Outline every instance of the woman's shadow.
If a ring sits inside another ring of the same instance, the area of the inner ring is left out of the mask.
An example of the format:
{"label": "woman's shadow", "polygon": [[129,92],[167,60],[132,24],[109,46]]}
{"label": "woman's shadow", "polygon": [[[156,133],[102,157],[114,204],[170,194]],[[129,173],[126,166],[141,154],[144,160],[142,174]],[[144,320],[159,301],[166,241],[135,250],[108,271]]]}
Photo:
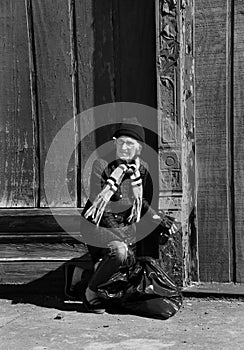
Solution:
{"label": "woman's shadow", "polygon": [[40,278],[23,285],[2,285],[0,291],[0,298],[12,301],[12,304],[31,304],[42,307],[49,308],[54,308],[61,311],[68,311],[87,312],[81,300],[70,301],[65,295],[64,291],[65,287],[65,267],[68,262],[59,267],[58,269],[49,272]]}
{"label": "woman's shadow", "polygon": [[[63,264],[58,268],[49,272],[40,278],[25,284],[17,285],[1,285],[0,292],[0,298],[3,299],[10,300],[13,305],[22,304],[30,304],[41,307],[57,309],[59,311],[74,311],[82,313],[88,313],[82,301],[82,292],[79,298],[72,299],[67,296],[65,292],[68,283],[66,274],[70,267],[76,265],[78,260],[80,265],[90,266],[90,259],[87,253],[85,254],[79,258],[72,259]],[[117,306],[113,305],[108,305],[106,312],[114,314],[125,314],[126,312]]]}

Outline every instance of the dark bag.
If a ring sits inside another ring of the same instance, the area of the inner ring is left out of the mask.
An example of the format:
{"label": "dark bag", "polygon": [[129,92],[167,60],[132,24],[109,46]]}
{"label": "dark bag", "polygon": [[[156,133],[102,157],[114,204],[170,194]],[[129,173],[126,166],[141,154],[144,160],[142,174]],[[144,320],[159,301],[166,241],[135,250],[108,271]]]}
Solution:
{"label": "dark bag", "polygon": [[117,304],[131,313],[154,318],[166,319],[174,315],[180,308],[182,304],[182,296],[179,289],[169,276],[165,272],[156,260],[150,257],[140,257],[133,266],[127,268],[123,268],[115,274],[105,283],[101,284],[98,288],[98,292],[101,297],[109,301],[115,301]]}

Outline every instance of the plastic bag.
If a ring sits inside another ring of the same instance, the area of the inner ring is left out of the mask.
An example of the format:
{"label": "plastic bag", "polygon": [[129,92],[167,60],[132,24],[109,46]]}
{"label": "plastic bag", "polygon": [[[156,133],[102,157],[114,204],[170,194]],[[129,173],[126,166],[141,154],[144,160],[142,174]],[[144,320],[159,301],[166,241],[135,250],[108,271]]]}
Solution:
{"label": "plastic bag", "polygon": [[148,257],[139,257],[135,264],[128,268],[124,268],[115,274],[105,283],[101,284],[98,288],[98,292],[101,297],[107,300],[114,301],[131,313],[154,318],[166,319],[174,315],[180,308],[182,304],[182,296],[180,290],[155,259]]}

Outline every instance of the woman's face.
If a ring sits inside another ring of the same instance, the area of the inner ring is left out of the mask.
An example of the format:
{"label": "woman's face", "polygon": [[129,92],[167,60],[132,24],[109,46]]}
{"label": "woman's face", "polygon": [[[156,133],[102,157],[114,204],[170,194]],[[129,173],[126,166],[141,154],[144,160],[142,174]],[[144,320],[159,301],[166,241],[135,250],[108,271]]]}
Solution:
{"label": "woman's face", "polygon": [[140,153],[141,146],[140,145],[136,140],[130,137],[124,136],[122,136],[117,139],[116,140],[116,151],[117,157],[123,160],[129,161],[133,159],[136,155]]}

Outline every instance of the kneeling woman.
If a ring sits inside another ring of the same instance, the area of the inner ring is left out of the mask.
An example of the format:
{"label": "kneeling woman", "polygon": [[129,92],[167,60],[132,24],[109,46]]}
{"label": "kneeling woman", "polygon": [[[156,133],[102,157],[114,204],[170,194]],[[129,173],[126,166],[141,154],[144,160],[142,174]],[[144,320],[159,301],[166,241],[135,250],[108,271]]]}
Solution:
{"label": "kneeling woman", "polygon": [[88,248],[91,255],[95,267],[95,271],[89,281],[84,298],[84,304],[89,311],[100,313],[105,311],[101,301],[98,296],[97,291],[98,286],[106,281],[118,270],[120,266],[131,264],[135,261],[136,225],[146,212],[154,220],[161,222],[161,218],[150,206],[144,195],[150,182],[148,179],[149,176],[147,164],[140,157],[142,145],[145,141],[144,128],[137,122],[136,117],[132,119],[122,122],[114,135],[115,148],[116,152],[114,159],[97,159],[93,165],[90,181],[90,197],[86,204],[83,213],[84,218],[89,221],[88,228],[84,228],[85,234],[89,243]]}

